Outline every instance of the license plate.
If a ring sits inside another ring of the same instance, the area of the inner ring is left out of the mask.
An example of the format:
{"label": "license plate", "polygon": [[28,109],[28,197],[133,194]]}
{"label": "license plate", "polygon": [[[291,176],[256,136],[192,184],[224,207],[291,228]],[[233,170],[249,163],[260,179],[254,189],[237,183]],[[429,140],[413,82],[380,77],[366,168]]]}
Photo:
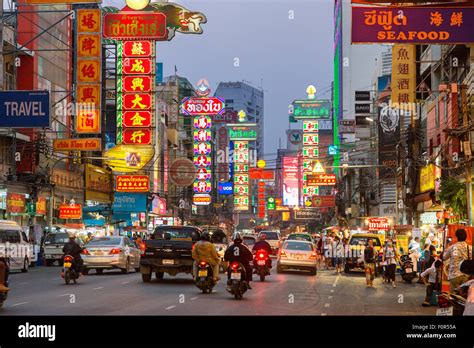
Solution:
{"label": "license plate", "polygon": [[240,280],[241,278],[241,273],[239,272],[233,272],[235,273],[231,273],[231,279],[234,280]]}
{"label": "license plate", "polygon": [[453,316],[453,307],[451,306],[452,307],[442,308],[438,308],[436,312],[436,316]]}
{"label": "license plate", "polygon": [[258,260],[257,263],[257,265],[265,265],[266,263],[266,261],[264,260]]}
{"label": "license plate", "polygon": [[99,256],[103,255],[103,252],[101,251],[97,251],[93,254]]}
{"label": "license plate", "polygon": [[162,263],[168,265],[172,265],[174,264],[174,260],[170,259],[163,259]]}
{"label": "license plate", "polygon": [[207,270],[199,270],[198,275],[200,277],[206,277],[208,273]]}
{"label": "license plate", "polygon": [[411,273],[414,271],[410,268],[407,268],[406,271],[406,273]]}
{"label": "license plate", "polygon": [[293,254],[292,257],[293,259],[297,259],[298,260],[302,259],[302,255],[297,254]]}
{"label": "license plate", "polygon": [[66,268],[69,268],[73,265],[71,263],[67,262],[65,263],[64,264],[65,269]]}

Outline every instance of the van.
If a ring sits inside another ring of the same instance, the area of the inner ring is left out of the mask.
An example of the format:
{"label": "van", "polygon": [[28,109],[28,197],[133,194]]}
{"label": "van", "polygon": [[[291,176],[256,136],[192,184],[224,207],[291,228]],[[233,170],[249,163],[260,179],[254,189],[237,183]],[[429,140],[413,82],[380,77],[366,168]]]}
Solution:
{"label": "van", "polygon": [[[379,253],[383,245],[385,239],[383,235],[363,233],[358,234],[354,234],[350,237],[348,245],[349,247],[348,254],[345,258],[345,265],[344,269],[345,273],[349,273],[353,269],[364,269],[364,264],[362,255],[367,244],[369,240],[372,240],[376,251]],[[376,276],[378,274],[376,266]]]}
{"label": "van", "polygon": [[28,272],[29,266],[33,259],[33,247],[30,243],[23,229],[16,222],[7,220],[0,220],[0,257],[8,257],[10,261],[10,270],[21,270],[21,272]]}
{"label": "van", "polygon": [[[51,232],[46,235],[43,244],[43,249],[44,261],[46,266],[51,266],[54,262],[58,261],[58,265],[63,255],[63,248],[65,244],[69,241],[69,234],[66,232]],[[75,240],[82,246],[80,243],[80,239]]]}

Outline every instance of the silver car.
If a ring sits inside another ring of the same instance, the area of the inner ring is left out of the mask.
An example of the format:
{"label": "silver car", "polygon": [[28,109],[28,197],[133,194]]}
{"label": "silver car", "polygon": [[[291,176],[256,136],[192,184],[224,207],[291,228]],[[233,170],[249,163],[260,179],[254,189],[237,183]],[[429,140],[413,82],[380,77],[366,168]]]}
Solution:
{"label": "silver car", "polygon": [[139,267],[141,253],[138,247],[125,236],[109,236],[105,237],[97,237],[93,239],[86,244],[81,256],[84,263],[84,273],[87,274],[90,269],[95,269],[98,274],[102,274],[104,269],[120,269],[123,274],[127,274],[131,268],[134,268],[136,272],[139,272]]}
{"label": "silver car", "polygon": [[313,243],[305,241],[295,240],[290,240],[284,242],[281,248],[280,248],[277,260],[277,273],[280,273],[287,269],[310,270],[312,275],[317,275],[317,255]]}

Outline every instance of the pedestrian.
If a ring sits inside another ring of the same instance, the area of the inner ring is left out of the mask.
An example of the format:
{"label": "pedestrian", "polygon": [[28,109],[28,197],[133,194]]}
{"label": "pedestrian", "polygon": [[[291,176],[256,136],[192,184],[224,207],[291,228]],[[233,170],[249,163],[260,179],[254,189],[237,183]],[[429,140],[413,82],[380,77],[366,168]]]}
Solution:
{"label": "pedestrian", "polygon": [[334,264],[335,270],[337,274],[341,273],[344,254],[344,245],[339,236],[335,235],[335,241],[333,242],[334,262]]}
{"label": "pedestrian", "polygon": [[373,283],[375,276],[375,263],[377,255],[377,251],[374,247],[373,240],[369,238],[368,244],[364,250],[363,256],[364,260],[364,267],[366,279],[367,287],[373,287]]}
{"label": "pedestrian", "polygon": [[442,277],[442,261],[438,259],[432,264],[433,265],[420,274],[423,278],[428,277],[428,285],[426,289],[426,293],[425,300],[422,305],[422,306],[426,307],[431,305],[431,298],[434,291],[441,291]]}
{"label": "pedestrian", "polygon": [[329,269],[332,267],[333,256],[334,257],[333,253],[332,242],[332,238],[329,236],[327,236],[325,240],[325,248],[324,252],[326,269],[330,270]]}
{"label": "pedestrian", "polygon": [[448,277],[450,284],[450,291],[453,293],[457,293],[457,288],[465,282],[469,280],[469,276],[465,274],[460,271],[460,266],[463,261],[471,259],[472,255],[472,247],[466,243],[467,235],[466,231],[463,229],[457,229],[455,233],[457,243],[449,247],[446,252],[443,256],[443,260],[449,260]]}
{"label": "pedestrian", "polygon": [[395,280],[395,274],[398,256],[397,253],[396,248],[393,244],[393,241],[389,240],[388,239],[386,246],[384,247],[383,254],[382,262],[386,264],[386,268],[387,272],[386,274],[388,282],[391,282],[393,287],[395,288],[396,287]]}
{"label": "pedestrian", "polygon": [[411,241],[409,245],[409,250],[415,250],[419,253],[421,250],[420,251],[420,246],[419,237],[415,237],[414,240]]}

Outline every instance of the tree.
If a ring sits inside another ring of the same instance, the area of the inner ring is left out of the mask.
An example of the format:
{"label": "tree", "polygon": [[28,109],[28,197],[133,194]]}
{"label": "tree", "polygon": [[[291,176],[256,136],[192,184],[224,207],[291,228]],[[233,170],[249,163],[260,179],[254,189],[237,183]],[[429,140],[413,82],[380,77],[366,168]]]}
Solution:
{"label": "tree", "polygon": [[467,207],[466,192],[465,185],[455,179],[447,177],[449,178],[443,179],[442,178],[440,192],[439,196],[441,201],[457,215],[462,219],[467,216]]}

